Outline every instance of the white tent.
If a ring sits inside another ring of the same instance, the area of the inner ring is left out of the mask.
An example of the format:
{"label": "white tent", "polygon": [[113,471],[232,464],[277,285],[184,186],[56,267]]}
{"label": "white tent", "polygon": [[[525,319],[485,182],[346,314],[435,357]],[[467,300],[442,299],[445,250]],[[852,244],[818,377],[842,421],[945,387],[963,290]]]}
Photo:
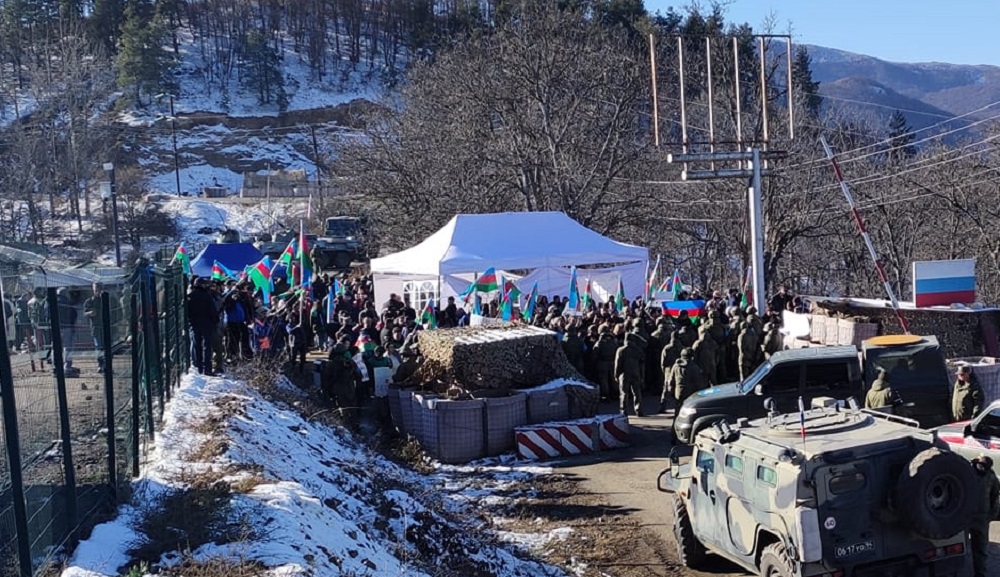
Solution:
{"label": "white tent", "polygon": [[[561,212],[518,212],[508,213],[456,215],[442,228],[412,248],[371,261],[377,302],[384,302],[390,293],[410,294],[414,305],[421,303],[424,295],[440,293],[440,299],[456,294],[466,287],[473,276],[491,267],[501,270],[534,270],[540,274],[529,275],[530,281],[539,280],[539,293],[566,295],[568,291],[568,267],[588,265],[617,265],[610,268],[595,269],[593,274],[620,276],[629,297],[641,294],[644,287],[644,274],[648,259],[648,249],[615,241],[585,227]],[[582,269],[577,276],[582,291],[585,274]],[[521,286],[522,291],[527,292],[532,286]]]}

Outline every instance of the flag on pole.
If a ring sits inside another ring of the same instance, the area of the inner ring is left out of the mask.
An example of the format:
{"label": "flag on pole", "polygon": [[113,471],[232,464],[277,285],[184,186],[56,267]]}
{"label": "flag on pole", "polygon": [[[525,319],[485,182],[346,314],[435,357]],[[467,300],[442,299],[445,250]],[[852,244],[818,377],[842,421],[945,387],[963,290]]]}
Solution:
{"label": "flag on pole", "polygon": [[332,284],[329,286],[326,307],[326,323],[334,323],[337,280],[335,278]]}
{"label": "flag on pole", "polygon": [[297,259],[300,263],[300,275],[301,279],[300,283],[303,287],[307,287],[311,286],[311,281],[313,273],[313,264],[309,252],[303,223],[300,220],[300,234],[298,246],[298,252]]}
{"label": "flag on pole", "polygon": [[567,304],[567,308],[573,310],[580,310],[580,298],[577,279],[577,271],[575,265],[572,269],[569,291],[569,295]]}
{"label": "flag on pole", "polygon": [[660,255],[658,255],[657,260],[651,271],[646,283],[645,297],[647,301],[652,299],[656,288],[655,280],[658,275],[660,264]]}
{"label": "flag on pole", "polygon": [[503,283],[503,291],[507,294],[509,294],[509,298],[513,301],[518,301],[522,293],[514,283],[512,280],[508,279]]}
{"label": "flag on pole", "polygon": [[296,255],[296,250],[297,246],[296,239],[292,238],[277,260],[275,264],[282,264],[291,269],[291,264]]}
{"label": "flag on pole", "polygon": [[513,308],[512,295],[509,293],[504,293],[501,308],[501,320],[505,322],[509,322],[512,320],[513,312]]}
{"label": "flag on pole", "polygon": [[480,276],[476,278],[460,296],[464,299],[469,295],[476,292],[491,292],[498,289],[497,275],[494,268],[490,267]]}
{"label": "flag on pole", "polygon": [[800,425],[800,429],[802,440],[805,441],[806,434],[805,419],[805,411],[803,399],[799,395],[798,400],[799,415]]}
{"label": "flag on pole", "polygon": [[752,283],[752,267],[748,267],[747,272],[743,286],[740,307],[744,310],[753,305],[753,296],[751,292],[753,288]]}
{"label": "flag on pole", "polygon": [[246,272],[255,288],[261,290],[263,296],[264,304],[270,304],[271,282],[270,275],[272,267],[272,263],[270,257],[265,256],[262,260],[255,264],[248,267]]}
{"label": "flag on pole", "polygon": [[530,323],[534,315],[538,292],[538,284],[536,280],[529,295],[526,306],[522,314],[523,318]]}
{"label": "flag on pole", "polygon": [[581,298],[582,304],[582,308],[585,310],[589,309],[592,303],[593,303],[593,299],[590,279],[588,277],[585,287],[584,292]]}
{"label": "flag on pole", "polygon": [[615,305],[617,312],[623,312],[625,304],[625,293],[622,279],[619,275],[618,286],[617,291],[615,297]]}
{"label": "flag on pole", "polygon": [[429,299],[422,312],[420,320],[425,327],[429,329],[436,329],[437,325],[436,312],[433,299]]}
{"label": "flag on pole", "polygon": [[189,255],[182,241],[176,250],[171,261],[171,265],[175,261],[180,261],[184,275],[191,277],[192,274]]}
{"label": "flag on pole", "polygon": [[680,294],[682,290],[682,286],[678,268],[675,268],[671,282],[672,300],[676,301],[680,299]]}
{"label": "flag on pole", "polygon": [[482,312],[481,297],[476,293],[473,298],[473,314],[480,316],[482,316]]}
{"label": "flag on pole", "polygon": [[211,279],[223,281],[228,279],[237,280],[239,279],[239,275],[235,272],[227,268],[217,260],[213,262]]}

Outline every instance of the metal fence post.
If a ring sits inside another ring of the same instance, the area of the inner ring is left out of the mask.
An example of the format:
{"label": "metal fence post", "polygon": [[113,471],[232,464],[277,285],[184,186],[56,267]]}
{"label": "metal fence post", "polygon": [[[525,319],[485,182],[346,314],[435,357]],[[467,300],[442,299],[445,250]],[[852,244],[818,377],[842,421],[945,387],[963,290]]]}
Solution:
{"label": "metal fence post", "polygon": [[105,291],[100,295],[101,319],[101,325],[103,349],[99,354],[103,355],[104,384],[105,392],[108,459],[109,485],[112,499],[117,499],[116,436],[115,409],[114,400],[114,381],[113,366],[114,348],[112,340],[111,313],[111,302],[109,293]]}
{"label": "metal fence post", "polygon": [[152,320],[151,325],[153,341],[153,353],[152,358],[155,360],[157,369],[155,375],[158,391],[159,413],[161,417],[165,409],[165,391],[163,373],[164,368],[163,355],[162,333],[160,328],[160,324],[158,300],[158,289],[159,282],[154,271],[151,275],[152,281],[151,287],[150,314]]}
{"label": "metal fence post", "polygon": [[77,507],[76,498],[75,468],[73,463],[72,446],[64,365],[64,359],[58,296],[55,287],[49,287],[47,293],[51,329],[53,366],[56,379],[57,396],[65,481],[64,488],[66,495],[66,527],[76,528],[76,511]]}
{"label": "metal fence post", "polygon": [[138,313],[137,300],[133,283],[129,301],[129,319],[130,324],[129,329],[131,344],[131,429],[132,477],[138,477],[140,473],[139,469],[140,459],[139,453],[140,410],[140,361],[141,355],[138,345]]}
{"label": "metal fence post", "polygon": [[[17,414],[13,381],[13,375],[9,351],[5,350],[0,353],[0,405],[2,405],[4,433],[11,481],[11,492],[13,503],[14,523],[17,545],[18,564],[20,577],[32,577],[31,540],[28,530],[28,519],[23,480],[20,447],[20,438],[17,421]],[[0,323],[0,342],[6,343],[7,333],[4,323]]]}
{"label": "metal fence post", "polygon": [[155,439],[155,432],[152,396],[153,390],[155,351],[152,347],[153,343],[152,337],[154,332],[153,326],[157,323],[154,315],[150,312],[153,306],[150,301],[155,301],[155,294],[152,294],[150,280],[152,275],[147,266],[143,272],[142,277],[140,298],[143,339],[143,364],[145,376],[144,380],[145,386],[145,405],[147,421],[146,434],[150,440]]}

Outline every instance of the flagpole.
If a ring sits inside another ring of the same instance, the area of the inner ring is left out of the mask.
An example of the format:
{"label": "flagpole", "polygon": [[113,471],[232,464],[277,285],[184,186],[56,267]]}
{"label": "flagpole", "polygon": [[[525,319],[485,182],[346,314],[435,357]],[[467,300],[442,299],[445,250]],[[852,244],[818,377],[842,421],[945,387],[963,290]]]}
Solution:
{"label": "flagpole", "polygon": [[300,328],[305,332],[304,324],[303,320],[305,303],[305,281],[304,277],[305,273],[305,269],[304,265],[305,259],[305,247],[303,246],[304,234],[304,223],[302,219],[300,219],[299,249],[301,254],[299,261],[300,271],[300,289],[303,291],[300,297],[300,303],[299,310],[300,314],[299,323]]}

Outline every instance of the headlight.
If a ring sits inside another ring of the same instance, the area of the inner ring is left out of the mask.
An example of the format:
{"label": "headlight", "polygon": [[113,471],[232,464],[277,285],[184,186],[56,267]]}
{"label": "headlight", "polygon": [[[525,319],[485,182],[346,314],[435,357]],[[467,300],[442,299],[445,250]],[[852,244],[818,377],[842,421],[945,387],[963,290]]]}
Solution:
{"label": "headlight", "polygon": [[683,407],[678,411],[678,416],[685,418],[693,416],[697,412],[695,408],[691,407]]}
{"label": "headlight", "polygon": [[348,241],[354,241],[355,239],[355,237],[353,236],[347,236],[346,239]]}

